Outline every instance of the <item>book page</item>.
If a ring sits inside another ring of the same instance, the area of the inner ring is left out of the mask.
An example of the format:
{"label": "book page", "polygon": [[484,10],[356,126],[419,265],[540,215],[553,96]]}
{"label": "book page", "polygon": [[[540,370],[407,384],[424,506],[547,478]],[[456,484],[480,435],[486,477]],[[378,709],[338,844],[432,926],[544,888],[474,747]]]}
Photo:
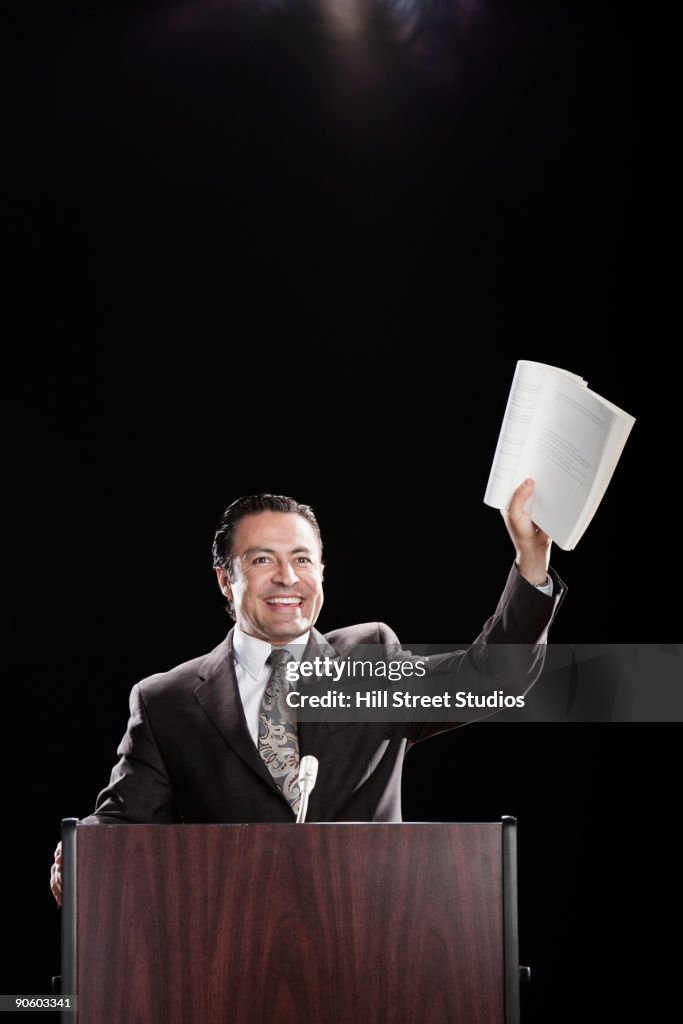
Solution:
{"label": "book page", "polygon": [[530,516],[561,547],[568,548],[574,531],[583,514],[592,490],[616,415],[600,398],[572,381],[555,376],[548,393],[544,395],[533,430],[529,435],[520,464],[520,477],[518,483],[528,475],[536,480],[536,488],[526,507]]}
{"label": "book page", "polygon": [[506,508],[515,489],[527,474],[519,470],[521,458],[540,402],[543,386],[549,375],[570,379],[579,386],[586,387],[585,382],[578,376],[546,364],[525,360],[518,360],[516,367],[484,499],[485,503],[497,508]]}
{"label": "book page", "polygon": [[633,417],[604,399],[600,399],[614,414],[611,428],[598,472],[595,478],[585,507],[581,519],[576,525],[566,547],[570,550],[575,546],[593,517],[602,499],[613,474],[629,435],[635,421]]}

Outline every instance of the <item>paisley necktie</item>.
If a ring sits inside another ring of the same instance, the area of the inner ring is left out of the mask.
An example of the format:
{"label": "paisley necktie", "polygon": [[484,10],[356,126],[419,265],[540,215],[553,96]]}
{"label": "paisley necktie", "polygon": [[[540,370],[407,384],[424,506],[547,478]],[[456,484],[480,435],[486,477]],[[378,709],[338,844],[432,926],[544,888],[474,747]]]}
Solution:
{"label": "paisley necktie", "polygon": [[299,753],[296,714],[295,710],[287,705],[286,697],[291,687],[286,678],[286,665],[294,659],[287,649],[277,649],[272,652],[268,660],[272,670],[263,697],[259,717],[258,749],[275,782],[297,815],[300,802],[300,795],[298,782],[299,766]]}

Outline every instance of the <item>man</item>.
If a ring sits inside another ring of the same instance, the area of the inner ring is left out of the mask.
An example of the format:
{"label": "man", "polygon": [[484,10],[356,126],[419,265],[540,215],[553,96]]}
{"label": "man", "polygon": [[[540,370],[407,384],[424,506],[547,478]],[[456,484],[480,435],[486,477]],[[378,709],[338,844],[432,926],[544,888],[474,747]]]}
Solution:
{"label": "man", "polygon": [[[319,776],[309,806],[310,821],[401,821],[400,790],[403,757],[412,744],[462,722],[298,722],[287,710],[279,661],[293,650],[339,655],[359,644],[374,644],[387,651],[400,651],[398,639],[384,623],[365,623],[322,635],[314,628],[323,603],[323,566],[320,530],[311,508],[284,496],[258,495],[239,499],[227,509],[218,525],[213,546],[215,573],[236,625],[221,644],[208,654],[142,681],[133,688],[130,700],[131,716],[108,787],[100,793],[95,811],[84,823],[294,822],[299,799],[296,779],[300,758],[309,753],[319,758]],[[525,693],[540,673],[547,630],[566,588],[549,566],[550,538],[531,522],[523,507],[534,487],[529,479],[517,489],[504,518],[517,555],[498,607],[476,642],[476,651],[493,651],[493,645],[518,645],[519,656],[506,686],[507,692]],[[447,655],[449,671],[459,678],[472,670],[468,651]],[[51,889],[61,903],[61,843],[52,868]],[[468,712],[470,719],[491,712]]]}

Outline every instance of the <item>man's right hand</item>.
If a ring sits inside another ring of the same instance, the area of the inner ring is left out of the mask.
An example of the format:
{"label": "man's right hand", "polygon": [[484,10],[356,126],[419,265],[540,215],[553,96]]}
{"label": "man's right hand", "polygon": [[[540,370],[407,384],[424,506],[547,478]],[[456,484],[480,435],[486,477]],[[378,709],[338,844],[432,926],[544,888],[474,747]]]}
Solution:
{"label": "man's right hand", "polygon": [[58,844],[54,855],[55,859],[51,868],[50,885],[52,893],[58,905],[61,907],[62,903],[62,873],[61,869],[62,859],[62,844],[61,840]]}

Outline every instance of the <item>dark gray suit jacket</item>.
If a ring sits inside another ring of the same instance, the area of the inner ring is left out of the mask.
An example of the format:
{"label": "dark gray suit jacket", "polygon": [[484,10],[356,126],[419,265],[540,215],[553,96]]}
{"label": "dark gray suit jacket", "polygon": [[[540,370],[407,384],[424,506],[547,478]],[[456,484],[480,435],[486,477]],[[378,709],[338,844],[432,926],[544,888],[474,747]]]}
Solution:
{"label": "dark gray suit jacket", "polygon": [[[232,661],[232,629],[224,641],[208,654],[141,681],[131,690],[129,726],[117,752],[121,759],[113,769],[109,786],[100,793],[95,812],[83,823],[264,822],[292,822],[294,817],[289,805],[277,789],[247,729]],[[309,804],[307,821],[401,821],[400,795],[403,758],[413,742],[493,712],[468,710],[462,720],[434,723],[402,722],[299,722],[300,755],[313,754],[319,759],[318,779]],[[483,689],[486,685],[486,660],[499,644],[517,644],[503,686],[506,694],[525,694],[542,670],[547,630],[567,589],[553,571],[554,595],[548,598],[523,579],[514,565],[494,615],[488,620],[472,648],[431,659],[435,670],[457,673],[458,689]],[[400,647],[398,639],[384,623],[365,623],[322,635],[313,629],[305,657],[314,652],[342,656],[357,645],[380,644],[394,657]],[[498,676],[494,688],[502,687]]]}

